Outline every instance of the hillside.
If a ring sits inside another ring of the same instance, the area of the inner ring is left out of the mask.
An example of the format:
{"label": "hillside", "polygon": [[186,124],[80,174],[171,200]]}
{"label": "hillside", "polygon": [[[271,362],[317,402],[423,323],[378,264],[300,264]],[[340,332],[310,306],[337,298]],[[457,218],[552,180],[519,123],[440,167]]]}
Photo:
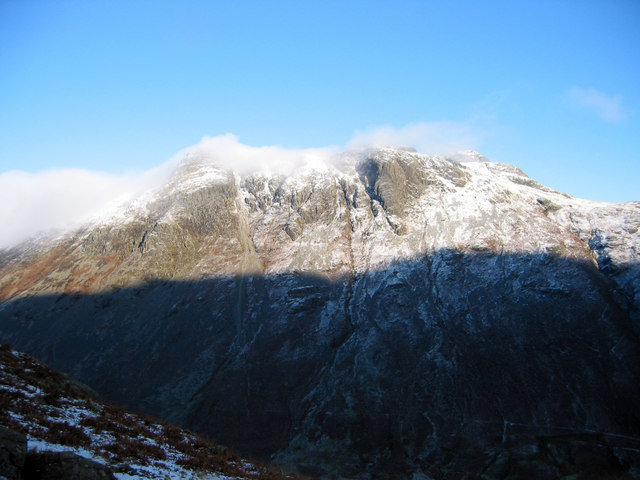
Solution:
{"label": "hillside", "polygon": [[90,386],[107,399],[209,435],[239,451],[273,461],[307,475],[324,478],[408,478],[459,479],[572,478],[576,475],[639,475],[640,418],[640,203],[610,204],[574,198],[541,185],[513,166],[494,163],[471,151],[452,158],[424,155],[406,149],[385,148],[342,153],[328,163],[307,163],[291,172],[237,172],[224,167],[202,150],[189,153],[166,184],[81,229],[21,245],[0,254],[0,338]]}
{"label": "hillside", "polygon": [[[144,479],[163,479],[170,478],[212,480],[223,480],[227,478],[281,480],[296,478],[282,474],[280,470],[242,459],[222,446],[174,426],[151,418],[133,414],[101,401],[95,392],[30,357],[15,351],[3,343],[0,347],[0,427],[26,435],[26,446],[30,452],[22,468],[24,478],[38,478],[34,469],[55,468],[56,463],[66,465],[66,476],[45,478],[82,478],[71,476],[74,468],[90,478]],[[7,465],[9,458],[5,456],[7,443],[0,444],[0,476],[10,480],[22,478],[18,474],[19,465]],[[60,452],[74,453],[77,457],[57,456]],[[80,459],[87,459],[97,464],[85,463]]]}

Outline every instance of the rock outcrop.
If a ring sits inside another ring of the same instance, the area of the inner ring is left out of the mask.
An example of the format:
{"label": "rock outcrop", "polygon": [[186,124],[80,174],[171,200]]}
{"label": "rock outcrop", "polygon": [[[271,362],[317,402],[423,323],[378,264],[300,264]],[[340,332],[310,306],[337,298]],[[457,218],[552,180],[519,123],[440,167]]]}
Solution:
{"label": "rock outcrop", "polygon": [[471,473],[486,479],[516,478],[514,472],[537,471],[538,478],[595,471],[640,476],[640,415],[636,407],[640,396],[640,202],[617,205],[575,199],[538,184],[515,167],[488,162],[477,154],[470,163],[394,149],[345,154],[340,167],[302,168],[292,176],[238,175],[191,155],[168,184],[120,216],[69,235],[55,244],[7,252],[0,273],[0,338],[55,365],[111,399],[201,431],[244,452],[271,458],[311,476],[330,478],[462,478]]}
{"label": "rock outcrop", "polygon": [[27,440],[25,435],[13,431],[4,427],[0,426],[0,478],[8,480],[22,480],[22,474],[27,452]]}
{"label": "rock outcrop", "polygon": [[41,452],[32,452],[27,456],[24,467],[23,478],[33,480],[115,480],[115,477],[108,467],[79,456],[71,452],[60,452],[45,451]]}
{"label": "rock outcrop", "polygon": [[47,451],[27,451],[27,439],[25,435],[0,426],[0,478],[8,480],[116,480],[109,468],[98,463],[79,456],[71,452]]}

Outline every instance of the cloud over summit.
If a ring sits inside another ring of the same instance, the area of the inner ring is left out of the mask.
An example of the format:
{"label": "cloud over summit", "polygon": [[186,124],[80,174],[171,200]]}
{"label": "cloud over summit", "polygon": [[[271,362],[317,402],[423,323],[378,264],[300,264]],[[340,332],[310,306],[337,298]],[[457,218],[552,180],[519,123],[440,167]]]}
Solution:
{"label": "cloud over summit", "polygon": [[0,172],[0,223],[3,227],[0,233],[0,248],[12,246],[37,234],[75,227],[92,217],[112,208],[117,204],[128,200],[147,189],[160,183],[168,177],[168,164],[139,173],[117,175],[80,169],[59,169],[33,173],[21,171]]}
{"label": "cloud over summit", "polygon": [[468,149],[476,149],[480,141],[481,135],[471,122],[437,121],[439,122],[423,122],[411,124],[398,128],[390,126],[374,127],[364,131],[358,131],[348,143],[346,148],[356,148],[372,146],[401,145],[412,147],[421,152],[429,154],[446,154]]}
{"label": "cloud over summit", "polygon": [[290,174],[296,169],[308,166],[319,166],[325,164],[330,164],[334,162],[339,149],[334,147],[298,149],[275,146],[267,146],[255,147],[241,143],[236,135],[228,134],[211,137],[204,137],[199,144],[185,150],[186,154],[214,163],[242,174],[258,173],[267,174],[273,173]]}
{"label": "cloud over summit", "polygon": [[[0,248],[10,247],[39,233],[70,229],[78,226],[92,218],[106,214],[117,206],[132,200],[145,191],[159,187],[166,181],[181,161],[191,158],[214,163],[242,174],[290,174],[297,170],[307,168],[322,169],[341,166],[341,147],[311,148],[288,148],[277,146],[254,147],[241,143],[236,135],[227,134],[213,137],[204,137],[197,145],[184,149],[160,166],[146,171],[126,174],[115,174],[78,169],[59,169],[33,173],[16,170],[0,173],[0,244]],[[449,153],[475,146],[477,138],[468,124],[454,122],[416,123],[402,128],[380,127],[356,133],[346,145],[346,149],[359,149],[374,146],[405,145],[426,153]]]}

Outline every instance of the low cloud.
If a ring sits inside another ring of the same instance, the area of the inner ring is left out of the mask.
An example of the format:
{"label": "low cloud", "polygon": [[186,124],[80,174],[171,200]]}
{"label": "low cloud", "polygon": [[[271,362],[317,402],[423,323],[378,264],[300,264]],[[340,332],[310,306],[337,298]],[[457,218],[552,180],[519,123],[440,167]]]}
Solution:
{"label": "low cloud", "polygon": [[566,97],[567,101],[573,106],[594,111],[603,121],[610,123],[617,123],[625,120],[626,115],[622,106],[622,97],[619,95],[613,96],[609,96],[595,89],[579,87],[575,86],[568,90]]}
{"label": "low cloud", "polygon": [[449,154],[468,149],[477,149],[481,141],[481,135],[475,126],[467,122],[440,121],[438,122],[425,122],[412,124],[399,128],[390,126],[374,127],[364,131],[357,131],[346,147],[355,148],[371,146],[400,145],[413,147],[420,152],[430,154]]}
{"label": "low cloud", "polygon": [[[214,137],[206,137],[198,144],[180,151],[163,165],[146,171],[121,175],[78,169],[61,169],[38,172],[11,171],[0,173],[0,233],[0,248],[10,247],[39,233],[70,229],[107,212],[148,190],[162,185],[180,162],[186,157],[209,161],[242,174],[254,173],[277,173],[288,174],[307,167],[318,168],[340,167],[342,148],[338,147],[295,149],[273,146],[254,147],[241,143],[236,135],[227,134]],[[468,124],[454,122],[416,123],[402,128],[378,127],[356,133],[344,148],[355,149],[385,145],[398,145],[411,146],[424,153],[450,153],[476,146],[477,140]]]}
{"label": "low cloud", "polygon": [[318,166],[330,164],[336,161],[339,149],[334,147],[301,149],[295,149],[276,146],[269,146],[255,147],[244,144],[239,141],[238,137],[232,134],[227,134],[214,137],[205,137],[199,144],[186,150],[187,154],[208,160],[225,168],[231,169],[241,174],[256,173],[268,174],[273,173],[289,174],[297,169],[309,166]]}
{"label": "low cloud", "polygon": [[0,173],[0,223],[3,227],[0,232],[0,248],[7,248],[38,234],[76,227],[93,217],[133,198],[147,189],[159,184],[168,177],[171,168],[169,163],[162,166],[140,173],[116,175],[79,169],[61,169],[33,173],[21,171],[12,171]]}

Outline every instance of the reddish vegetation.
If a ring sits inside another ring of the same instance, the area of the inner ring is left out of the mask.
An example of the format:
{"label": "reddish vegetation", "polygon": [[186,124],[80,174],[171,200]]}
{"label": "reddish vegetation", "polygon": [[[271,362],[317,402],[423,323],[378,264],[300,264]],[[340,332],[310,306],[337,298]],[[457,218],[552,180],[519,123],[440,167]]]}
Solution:
{"label": "reddish vegetation", "polygon": [[91,270],[91,264],[85,264],[71,271],[70,278],[65,286],[65,293],[69,294],[78,292],[79,293],[89,293],[85,280],[83,280],[84,275]]}
{"label": "reddish vegetation", "polygon": [[134,461],[139,464],[146,465],[153,461],[164,460],[167,458],[165,450],[160,447],[148,443],[141,440],[133,439],[128,437],[119,439],[115,442],[106,445],[102,448],[121,460],[125,460]]}
{"label": "reddish vegetation", "polygon": [[[70,273],[70,277],[65,286],[64,292],[68,294],[75,293],[89,294],[95,291],[97,286],[104,284],[106,279],[122,264],[122,257],[117,253],[112,255],[102,255],[95,257],[96,264],[98,269],[93,268],[91,264],[86,263],[76,268]],[[107,270],[102,270],[105,266],[111,266]]]}
{"label": "reddish vegetation", "polygon": [[78,447],[90,444],[91,440],[89,436],[85,433],[83,429],[65,422],[50,421],[44,417],[41,421],[41,426],[43,427],[42,438],[50,443]]}
{"label": "reddish vegetation", "polygon": [[61,262],[67,258],[67,245],[62,245],[52,249],[48,254],[21,270],[19,277],[5,286],[0,291],[0,299],[8,298],[21,293],[45,277],[58,267]]}
{"label": "reddish vegetation", "polygon": [[[35,288],[36,291],[41,289],[39,283],[46,286],[46,279],[53,271],[68,270],[68,277],[65,283],[51,288],[59,293],[77,293],[86,294],[94,292],[98,288],[105,286],[107,280],[123,263],[122,255],[118,253],[107,255],[97,255],[84,260],[80,266],[74,267],[74,262],[72,245],[66,244],[53,249],[42,258],[38,257],[34,260],[30,261],[15,268],[16,275],[9,280],[4,286],[0,286],[0,300],[16,297]],[[12,276],[8,273],[7,278]]]}

